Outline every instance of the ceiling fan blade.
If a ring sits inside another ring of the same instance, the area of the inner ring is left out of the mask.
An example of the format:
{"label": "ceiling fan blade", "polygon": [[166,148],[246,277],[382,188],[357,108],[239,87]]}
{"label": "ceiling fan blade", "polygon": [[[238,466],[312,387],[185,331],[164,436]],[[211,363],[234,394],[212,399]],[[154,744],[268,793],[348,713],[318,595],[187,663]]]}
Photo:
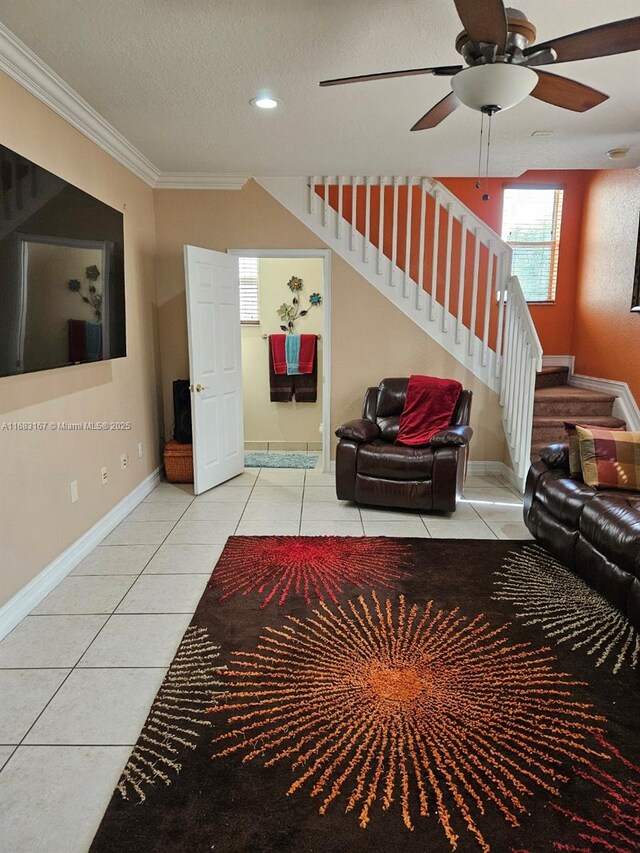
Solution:
{"label": "ceiling fan blade", "polygon": [[526,48],[523,53],[527,56],[543,49],[553,49],[557,55],[556,63],[572,61],[617,54],[636,50],[640,50],[640,17],[636,17],[602,25],[554,39]]}
{"label": "ceiling fan blade", "polygon": [[504,53],[507,36],[507,19],[505,9],[502,0],[454,0],[455,6],[464,28],[472,42],[477,46],[482,42],[497,45],[499,54]]}
{"label": "ceiling fan blade", "polygon": [[543,71],[535,70],[539,78],[538,83],[530,94],[535,98],[560,107],[578,112],[584,112],[607,100],[609,96],[590,87],[562,76]]}
{"label": "ceiling fan blade", "polygon": [[454,92],[451,92],[441,100],[414,124],[410,131],[417,131],[432,128],[438,125],[461,104]]}
{"label": "ceiling fan blade", "polygon": [[422,68],[402,70],[370,74],[326,80],[319,83],[321,87],[333,86],[351,83],[394,78],[400,77],[415,76],[430,74],[437,76],[451,76],[462,70],[463,66],[458,65],[454,66],[446,66]]}

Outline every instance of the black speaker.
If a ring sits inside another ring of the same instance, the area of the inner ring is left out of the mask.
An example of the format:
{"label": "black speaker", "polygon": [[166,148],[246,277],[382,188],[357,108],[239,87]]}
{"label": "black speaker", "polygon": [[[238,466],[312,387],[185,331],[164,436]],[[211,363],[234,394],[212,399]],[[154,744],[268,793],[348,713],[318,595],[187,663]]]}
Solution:
{"label": "black speaker", "polygon": [[173,385],[174,419],[174,440],[179,443],[192,444],[192,437],[191,400],[190,398],[189,380],[174,380]]}

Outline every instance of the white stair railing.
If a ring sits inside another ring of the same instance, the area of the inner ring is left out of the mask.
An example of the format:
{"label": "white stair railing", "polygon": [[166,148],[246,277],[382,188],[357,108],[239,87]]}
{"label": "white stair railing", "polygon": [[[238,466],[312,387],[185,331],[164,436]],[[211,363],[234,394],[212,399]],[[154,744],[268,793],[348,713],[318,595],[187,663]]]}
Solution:
{"label": "white stair railing", "polygon": [[529,462],[535,374],[541,367],[542,352],[528,308],[517,279],[511,276],[511,247],[443,185],[428,177],[394,176],[312,176],[308,178],[261,178],[258,182],[410,318],[501,397],[504,427],[516,476],[522,487]]}

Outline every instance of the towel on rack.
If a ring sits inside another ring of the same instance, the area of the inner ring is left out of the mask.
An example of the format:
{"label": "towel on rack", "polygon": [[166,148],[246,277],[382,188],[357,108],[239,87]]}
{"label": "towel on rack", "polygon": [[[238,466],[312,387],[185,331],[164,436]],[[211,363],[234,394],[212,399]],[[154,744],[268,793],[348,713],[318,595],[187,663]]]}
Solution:
{"label": "towel on rack", "polygon": [[[287,375],[286,370],[284,335],[270,335],[269,358],[269,368],[270,402],[291,402],[293,397],[293,387],[294,377]],[[274,347],[274,337],[283,340],[276,342]]]}
{"label": "towel on rack", "polygon": [[102,355],[102,324],[94,322],[68,319],[68,360],[72,363],[101,360]]}
{"label": "towel on rack", "polygon": [[273,334],[269,336],[270,352],[270,364],[273,368],[273,372],[278,375],[287,374],[287,366],[285,350],[285,334]]}
{"label": "towel on rack", "polygon": [[309,374],[313,372],[317,345],[317,336],[314,334],[302,334],[300,337],[300,345],[298,367],[298,373],[303,374]]}
{"label": "towel on rack", "polygon": [[300,334],[290,334],[286,336],[285,345],[285,349],[287,370],[286,371],[288,375],[295,375],[300,373],[299,366],[301,339]]}
{"label": "towel on rack", "polygon": [[316,335],[310,335],[308,336],[302,336],[311,338],[312,350],[312,370],[308,373],[300,373],[292,377],[296,402],[302,402],[315,403],[317,400],[317,339]]}

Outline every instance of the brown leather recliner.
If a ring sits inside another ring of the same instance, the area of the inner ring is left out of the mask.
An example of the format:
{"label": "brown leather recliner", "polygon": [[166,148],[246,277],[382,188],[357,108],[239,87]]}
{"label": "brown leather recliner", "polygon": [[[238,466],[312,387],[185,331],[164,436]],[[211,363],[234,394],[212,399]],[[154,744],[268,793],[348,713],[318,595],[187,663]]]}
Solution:
{"label": "brown leather recliner", "polygon": [[364,400],[362,418],[342,425],[335,431],[339,439],[336,460],[336,491],[339,499],[374,505],[414,509],[453,512],[461,495],[465,477],[469,442],[473,433],[469,425],[472,392],[466,389],[461,392],[449,427],[433,436],[428,445],[416,447],[394,445],[405,402],[408,378],[386,378],[376,387],[368,388]]}

